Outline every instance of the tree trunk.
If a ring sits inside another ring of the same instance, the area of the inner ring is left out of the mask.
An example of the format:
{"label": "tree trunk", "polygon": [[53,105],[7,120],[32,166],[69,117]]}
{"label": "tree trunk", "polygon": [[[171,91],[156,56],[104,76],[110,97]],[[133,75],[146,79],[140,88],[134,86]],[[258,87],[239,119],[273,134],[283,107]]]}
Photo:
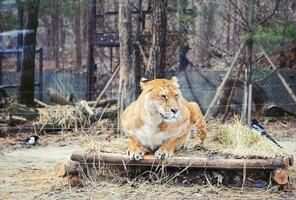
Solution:
{"label": "tree trunk", "polygon": [[131,102],[135,100],[135,70],[133,65],[132,56],[133,51],[132,46],[132,18],[130,0],[119,0],[119,20],[118,24],[120,49],[120,61],[119,82],[118,105],[119,105],[118,112],[118,130],[122,135],[121,124],[121,115],[124,110]]}
{"label": "tree trunk", "polygon": [[156,66],[154,78],[163,78],[164,76],[164,72],[166,61],[166,42],[167,22],[167,4],[168,6],[167,0],[158,0],[154,1],[155,8],[154,6],[155,13],[154,11],[153,15],[154,13],[154,20],[157,20],[153,22],[154,28],[153,34],[156,34],[156,56],[155,60],[156,60],[155,66],[155,68]]}
{"label": "tree trunk", "polygon": [[90,0],[90,11],[88,19],[89,19],[88,24],[88,50],[87,61],[88,59],[87,68],[87,91],[86,96],[87,100],[92,100],[94,95],[95,75],[95,68],[96,68],[95,64],[95,60],[94,56],[95,52],[94,45],[94,36],[96,29],[96,7],[97,1],[95,0]]}
{"label": "tree trunk", "polygon": [[210,43],[212,39],[214,34],[213,30],[214,22],[214,4],[210,1],[203,1],[202,0],[200,9],[202,13],[201,23],[199,29],[199,35],[201,35],[200,42],[199,40],[200,48],[200,49],[198,53],[199,60],[200,60],[202,65],[205,66],[209,65],[210,53],[209,54],[210,48],[209,41]]}
{"label": "tree trunk", "polygon": [[[251,37],[247,40],[246,47],[246,67],[245,76],[246,80],[245,89],[244,88],[245,94],[246,104],[243,110],[246,114],[243,114],[246,116],[245,119],[243,117],[242,120],[246,120],[247,124],[249,124],[250,126],[251,120],[251,115],[252,95],[252,62],[253,44],[253,40]],[[248,4],[248,21],[250,28],[249,33],[252,33],[248,35],[251,35],[253,33],[254,29],[254,20],[256,0],[250,0]]]}
{"label": "tree trunk", "polygon": [[178,53],[179,61],[179,68],[181,71],[185,71],[187,68],[190,62],[187,58],[187,54],[189,50],[189,44],[187,35],[186,35],[188,31],[187,32],[186,24],[183,19],[185,17],[186,11],[187,0],[178,0],[177,16],[178,22],[178,35],[180,39],[179,40],[179,49]]}
{"label": "tree trunk", "polygon": [[53,50],[52,55],[54,59],[55,63],[55,68],[59,69],[60,68],[59,57],[59,45],[60,41],[59,32],[59,25],[60,19],[59,21],[60,15],[59,17],[60,12],[60,8],[59,1],[61,0],[54,0],[53,3],[53,8],[51,16],[52,32],[52,42]]}
{"label": "tree trunk", "polygon": [[[140,48],[137,46],[134,53],[135,55],[135,76],[136,92],[136,96],[139,96],[141,92],[140,86],[141,72],[141,68],[142,62]],[[136,37],[138,43],[140,39],[140,34],[142,31],[142,22],[144,19],[142,16],[142,0],[138,0],[138,4],[137,6],[139,10],[139,12],[136,19],[137,26],[136,31]]]}
{"label": "tree trunk", "polygon": [[167,7],[168,3],[167,0],[153,0],[151,1],[152,11],[152,30],[153,34],[152,39],[152,45],[150,50],[148,66],[148,78],[163,78],[164,76],[164,70],[166,63],[166,43],[167,21]]}
{"label": "tree trunk", "polygon": [[[82,57],[81,34],[81,11],[79,6],[77,9],[77,12],[75,13],[74,22],[74,26],[75,42],[76,66],[77,69],[81,69],[82,63]],[[80,2],[79,0],[79,4],[80,6]]]}
{"label": "tree trunk", "polygon": [[24,7],[26,16],[25,23],[25,29],[32,30],[32,33],[25,34],[24,39],[24,45],[22,59],[22,65],[20,81],[20,85],[18,93],[18,102],[22,104],[29,105],[34,105],[34,83],[35,61],[36,38],[36,34],[38,25],[38,14],[39,10],[40,0],[31,0],[25,3]]}

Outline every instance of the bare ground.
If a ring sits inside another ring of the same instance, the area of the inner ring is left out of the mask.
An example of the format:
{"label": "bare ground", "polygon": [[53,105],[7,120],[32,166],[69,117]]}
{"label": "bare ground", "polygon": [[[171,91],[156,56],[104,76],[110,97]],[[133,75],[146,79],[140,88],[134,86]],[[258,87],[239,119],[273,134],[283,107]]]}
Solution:
{"label": "bare ground", "polygon": [[[0,199],[240,199],[244,198],[249,199],[296,199],[296,188],[282,190],[275,186],[268,187],[267,189],[257,189],[253,187],[244,188],[218,187],[209,184],[203,185],[166,185],[154,184],[147,182],[138,183],[137,181],[127,180],[120,182],[106,179],[102,179],[95,182],[90,180],[84,187],[73,188],[69,187],[67,178],[61,178],[57,177],[54,171],[54,167],[60,163],[65,163],[69,158],[72,152],[80,149],[87,148],[86,144],[103,136],[93,135],[87,135],[83,133],[62,133],[58,135],[47,135],[41,136],[40,145],[32,148],[28,148],[19,142],[19,138],[24,138],[27,134],[20,134],[16,137],[12,137],[0,138],[1,149],[0,150],[0,172],[1,176],[0,181]],[[264,124],[273,134],[287,150],[296,156],[296,141],[295,128],[296,120],[282,122],[268,122]],[[289,170],[291,182],[296,184],[296,166],[292,166]]]}

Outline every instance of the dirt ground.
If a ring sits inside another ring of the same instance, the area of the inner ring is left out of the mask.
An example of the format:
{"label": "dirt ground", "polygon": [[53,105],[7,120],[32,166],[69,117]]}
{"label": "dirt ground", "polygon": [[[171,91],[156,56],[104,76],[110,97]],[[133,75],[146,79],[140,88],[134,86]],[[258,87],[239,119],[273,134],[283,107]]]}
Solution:
{"label": "dirt ground", "polygon": [[[254,187],[234,188],[224,186],[218,187],[209,184],[203,185],[166,185],[154,184],[147,182],[138,183],[132,180],[127,180],[121,183],[110,180],[104,179],[94,182],[90,182],[83,187],[73,188],[69,187],[67,178],[60,178],[55,174],[54,169],[58,164],[67,162],[72,152],[78,150],[89,148],[91,142],[103,137],[109,138],[109,136],[103,136],[99,134],[87,134],[79,132],[69,132],[52,135],[49,134],[40,136],[40,145],[30,148],[24,145],[20,141],[21,138],[25,138],[28,134],[20,134],[3,138],[0,138],[0,199],[143,199],[240,199],[244,198],[249,199],[296,199],[296,192],[295,188],[290,190],[284,189],[280,189],[276,186],[272,186],[264,189],[258,189]],[[296,155],[296,119],[271,122],[265,122],[264,124],[272,135],[292,154]],[[296,167],[295,165],[289,169],[290,180],[294,185],[296,182]]]}

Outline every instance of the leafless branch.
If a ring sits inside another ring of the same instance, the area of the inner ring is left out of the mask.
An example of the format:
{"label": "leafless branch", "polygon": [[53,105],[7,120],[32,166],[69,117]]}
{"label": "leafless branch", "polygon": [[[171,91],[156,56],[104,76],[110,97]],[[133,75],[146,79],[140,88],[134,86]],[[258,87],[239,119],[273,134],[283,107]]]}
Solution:
{"label": "leafless branch", "polygon": [[249,26],[248,22],[244,16],[243,12],[242,11],[236,3],[231,0],[228,0],[236,9],[238,12],[241,18],[245,23],[247,26],[248,28]]}
{"label": "leafless branch", "polygon": [[[241,24],[243,22],[240,20],[236,20],[239,22],[233,21],[231,21],[229,22],[235,24],[239,26],[244,30],[248,29],[246,28],[248,27],[244,24]],[[225,17],[227,16],[225,16],[221,13],[215,13],[217,14],[223,18],[224,20],[228,21],[230,20]],[[237,23],[240,22],[241,22],[241,23]],[[237,17],[236,19],[238,19]]]}
{"label": "leafless branch", "polygon": [[132,2],[130,2],[131,6],[136,9],[136,11],[140,13],[140,12],[139,8],[135,6]]}
{"label": "leafless branch", "polygon": [[225,9],[225,11],[229,16],[238,21],[244,26],[244,28],[248,27],[248,24],[242,20],[240,19],[236,16],[231,13],[230,12],[229,10]]}
{"label": "leafless branch", "polygon": [[260,22],[259,21],[259,25],[261,25],[268,21],[271,17],[272,18],[278,9],[279,7],[279,0],[276,0],[274,9],[273,9],[272,13],[263,20]]}

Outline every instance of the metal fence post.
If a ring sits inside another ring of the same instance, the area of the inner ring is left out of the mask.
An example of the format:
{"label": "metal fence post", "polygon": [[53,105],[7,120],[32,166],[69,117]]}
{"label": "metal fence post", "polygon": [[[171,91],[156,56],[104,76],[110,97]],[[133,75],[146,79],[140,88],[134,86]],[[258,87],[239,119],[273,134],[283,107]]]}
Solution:
{"label": "metal fence post", "polygon": [[40,48],[39,51],[39,100],[41,100],[42,102],[43,98],[43,48]]}

